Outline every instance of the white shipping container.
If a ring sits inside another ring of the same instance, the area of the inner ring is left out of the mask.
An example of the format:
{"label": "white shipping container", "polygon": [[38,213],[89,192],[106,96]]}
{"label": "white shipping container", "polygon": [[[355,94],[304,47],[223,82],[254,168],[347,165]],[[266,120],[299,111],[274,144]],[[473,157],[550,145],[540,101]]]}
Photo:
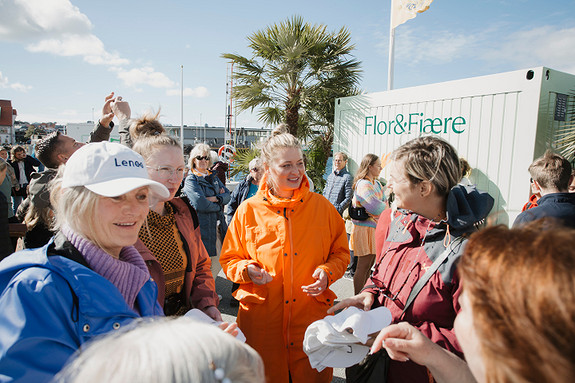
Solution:
{"label": "white shipping container", "polygon": [[[465,158],[473,169],[470,179],[479,189],[489,192],[495,200],[490,221],[511,225],[530,195],[530,177],[527,169],[534,159],[542,155],[547,148],[553,148],[557,131],[566,122],[573,120],[573,112],[566,104],[572,104],[575,96],[575,76],[543,67],[505,73],[337,99],[335,107],[335,132],[333,150],[346,152],[350,158],[348,166],[353,175],[363,156],[368,153],[373,153],[384,159],[397,147],[412,139],[425,135],[436,135],[450,142],[457,150],[460,156]],[[383,168],[382,177],[387,178],[389,169]]]}

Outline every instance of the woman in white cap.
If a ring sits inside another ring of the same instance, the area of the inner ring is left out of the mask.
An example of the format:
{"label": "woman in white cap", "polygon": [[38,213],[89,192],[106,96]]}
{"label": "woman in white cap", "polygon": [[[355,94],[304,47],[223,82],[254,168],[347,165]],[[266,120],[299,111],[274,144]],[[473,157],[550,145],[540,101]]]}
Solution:
{"label": "woman in white cap", "polygon": [[72,354],[87,341],[99,335],[116,330],[136,318],[164,314],[157,300],[157,289],[140,254],[133,246],[138,238],[138,233],[147,216],[150,204],[169,197],[169,191],[160,183],[150,180],[142,156],[122,145],[106,142],[85,145],[72,155],[64,168],[62,177],[56,178],[51,192],[58,231],[52,240],[44,247],[15,253],[0,263],[0,380],[4,382],[20,381],[33,382],[48,382],[61,369]]}

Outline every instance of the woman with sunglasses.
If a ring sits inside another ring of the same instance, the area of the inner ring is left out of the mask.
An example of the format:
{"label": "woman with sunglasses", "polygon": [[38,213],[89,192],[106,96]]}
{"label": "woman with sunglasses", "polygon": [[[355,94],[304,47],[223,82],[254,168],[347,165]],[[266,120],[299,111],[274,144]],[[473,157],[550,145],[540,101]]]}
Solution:
{"label": "woman with sunglasses", "polygon": [[[157,201],[151,208],[147,218],[147,225],[143,226],[138,236],[148,249],[136,246],[143,255],[153,278],[159,286],[158,300],[162,304],[165,315],[182,315],[192,308],[198,308],[217,321],[223,320],[217,307],[218,299],[211,271],[211,262],[201,240],[197,214],[185,196],[182,198],[174,197],[184,176],[185,164],[182,147],[177,140],[163,133],[158,134],[163,128],[155,116],[145,115],[132,123],[131,131],[138,130],[138,134],[133,143],[133,149],[144,158],[150,178],[166,187],[170,193],[168,201]],[[155,126],[152,130],[144,127]]]}
{"label": "woman with sunglasses", "polygon": [[212,261],[212,272],[215,279],[220,268],[217,258],[216,242],[218,241],[217,229],[219,230],[220,237],[223,241],[227,228],[223,212],[224,207],[230,200],[230,192],[216,175],[208,170],[212,164],[210,157],[210,147],[206,144],[201,143],[194,146],[190,154],[189,163],[190,172],[186,178],[183,190],[183,192],[189,199],[192,205],[196,209],[199,218],[201,234],[201,238],[208,253]]}
{"label": "woman with sunglasses", "polygon": [[[475,230],[475,225],[486,217],[493,205],[493,199],[486,193],[481,193],[471,186],[457,185],[461,178],[458,155],[450,144],[436,137],[427,136],[411,140],[392,152],[387,188],[394,194],[394,208],[381,216],[376,229],[376,261],[373,273],[360,294],[343,300],[327,312],[332,312],[352,305],[365,310],[382,306],[386,307],[391,311],[394,323],[402,321],[412,324],[435,343],[461,356],[461,349],[456,340],[453,328],[454,320],[460,309],[458,301],[461,290],[455,266],[463,251],[463,236]],[[401,382],[428,383],[429,377],[426,368],[411,362],[402,363],[391,360],[386,381],[392,383]],[[435,260],[447,254],[447,258],[425,284],[412,302],[406,307],[408,298],[417,283],[432,266]],[[354,373],[352,368],[348,374]]]}

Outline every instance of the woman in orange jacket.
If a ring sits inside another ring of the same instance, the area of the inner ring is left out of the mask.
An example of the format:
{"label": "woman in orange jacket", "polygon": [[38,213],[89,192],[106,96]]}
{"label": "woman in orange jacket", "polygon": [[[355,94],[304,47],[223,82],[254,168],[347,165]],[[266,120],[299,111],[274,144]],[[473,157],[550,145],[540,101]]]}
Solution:
{"label": "woman in orange jacket", "polygon": [[313,322],[326,316],[326,311],[337,296],[327,286],[342,277],[350,258],[344,222],[332,204],[322,195],[310,192],[304,166],[301,143],[291,134],[276,130],[261,148],[265,171],[257,194],[240,205],[232,220],[223,244],[220,262],[228,278],[241,286],[233,295],[241,302],[237,323],[246,336],[248,344],[258,351],[264,360],[267,381],[282,383],[295,382],[331,382],[333,369],[325,369],[320,373],[312,369],[302,346],[305,330]]}

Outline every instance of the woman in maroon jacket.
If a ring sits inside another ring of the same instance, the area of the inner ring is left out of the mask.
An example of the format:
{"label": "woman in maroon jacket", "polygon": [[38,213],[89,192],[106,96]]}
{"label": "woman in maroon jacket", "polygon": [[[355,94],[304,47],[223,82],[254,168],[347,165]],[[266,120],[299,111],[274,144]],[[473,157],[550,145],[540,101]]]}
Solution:
{"label": "woman in maroon jacket", "polygon": [[[395,209],[390,209],[380,217],[376,231],[376,261],[373,272],[360,294],[344,300],[332,308],[329,313],[351,305],[367,310],[384,305],[391,311],[394,323],[404,321],[413,325],[434,342],[447,349],[461,355],[461,349],[456,340],[453,328],[454,320],[460,309],[458,298],[461,291],[455,265],[463,250],[464,242],[458,239],[474,229],[474,225],[486,217],[493,204],[493,200],[488,194],[478,192],[474,187],[458,185],[460,175],[458,154],[450,144],[438,138],[428,136],[415,139],[404,144],[393,152],[387,187],[394,195]],[[391,383],[403,382],[424,383],[430,382],[426,368],[411,362],[404,363],[391,361],[386,382]],[[404,312],[407,300],[413,288],[435,261],[443,255],[446,250],[449,255],[423,287],[417,296]]]}
{"label": "woman in maroon jacket", "polygon": [[215,289],[215,283],[210,270],[211,261],[201,240],[197,214],[186,198],[176,198],[175,195],[183,178],[185,165],[182,148],[179,142],[166,134],[157,134],[158,130],[164,127],[153,117],[145,115],[133,123],[130,132],[137,131],[132,137],[138,137],[133,144],[133,150],[141,154],[147,164],[149,177],[167,187],[171,198],[167,201],[155,201],[147,217],[147,224],[140,229],[139,237],[146,248],[140,242],[136,244],[148,266],[152,278],[157,282],[159,289],[158,299],[163,307],[166,315],[182,315],[191,308],[198,308],[217,321],[222,321],[221,315],[217,307],[219,301]]}

